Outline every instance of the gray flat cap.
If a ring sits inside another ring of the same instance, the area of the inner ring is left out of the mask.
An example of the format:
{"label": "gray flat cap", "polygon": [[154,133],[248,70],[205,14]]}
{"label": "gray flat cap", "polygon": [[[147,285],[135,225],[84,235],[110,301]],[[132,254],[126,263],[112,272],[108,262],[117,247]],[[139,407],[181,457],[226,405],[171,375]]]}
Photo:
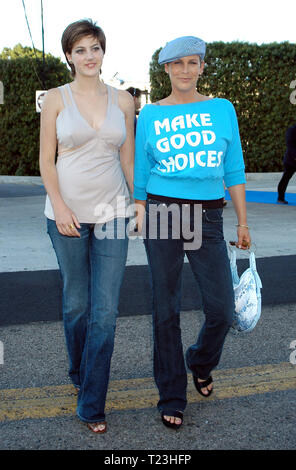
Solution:
{"label": "gray flat cap", "polygon": [[167,63],[172,62],[182,57],[198,54],[203,61],[205,54],[206,50],[206,46],[205,42],[201,39],[193,36],[184,36],[173,40],[167,43],[164,48],[160,52],[158,62],[161,65]]}

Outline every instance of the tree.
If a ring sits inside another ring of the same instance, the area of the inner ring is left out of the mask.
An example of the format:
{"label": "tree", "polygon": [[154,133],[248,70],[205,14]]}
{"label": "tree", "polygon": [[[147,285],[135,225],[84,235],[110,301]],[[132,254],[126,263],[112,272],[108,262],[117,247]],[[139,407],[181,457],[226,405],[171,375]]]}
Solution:
{"label": "tree", "polygon": [[[1,53],[0,54],[0,59],[14,59],[22,57],[27,57],[36,58],[42,58],[42,51],[35,49],[35,52],[33,48],[25,46],[25,47],[20,44],[15,45],[13,49],[5,47]],[[50,54],[47,54],[46,57],[54,57]]]}
{"label": "tree", "polygon": [[[261,45],[238,42],[224,43],[219,41],[207,44],[204,73],[198,83],[198,91],[203,94],[228,99],[234,104],[238,117],[240,131],[247,172],[282,171],[282,160],[285,150],[285,130],[295,122],[295,107],[290,99],[291,91],[290,86],[295,78],[295,72],[291,64],[296,63],[296,50],[295,45],[287,42],[266,44]],[[157,101],[169,95],[171,89],[169,80],[163,66],[158,65],[158,56],[161,49],[157,49],[153,55],[150,65],[151,95],[151,101]]]}

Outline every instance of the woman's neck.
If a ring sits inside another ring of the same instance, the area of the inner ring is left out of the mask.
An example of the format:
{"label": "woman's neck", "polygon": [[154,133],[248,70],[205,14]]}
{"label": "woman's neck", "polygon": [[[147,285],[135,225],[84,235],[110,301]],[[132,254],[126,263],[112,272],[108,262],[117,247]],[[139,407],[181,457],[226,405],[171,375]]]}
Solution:
{"label": "woman's neck", "polygon": [[106,88],[105,84],[101,81],[99,77],[86,77],[76,76],[73,81],[72,84],[72,89],[76,92],[83,95],[91,95],[104,94],[106,89]]}
{"label": "woman's neck", "polygon": [[171,94],[165,99],[168,104],[183,104],[196,102],[200,101],[204,101],[205,99],[209,99],[209,98],[203,95],[202,95],[195,90],[191,90],[187,92],[176,90],[172,90]]}

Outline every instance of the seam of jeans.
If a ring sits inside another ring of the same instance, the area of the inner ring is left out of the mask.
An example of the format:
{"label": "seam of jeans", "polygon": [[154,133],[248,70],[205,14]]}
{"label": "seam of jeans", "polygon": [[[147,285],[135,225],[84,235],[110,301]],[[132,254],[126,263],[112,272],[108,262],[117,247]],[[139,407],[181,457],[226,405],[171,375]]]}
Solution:
{"label": "seam of jeans", "polygon": [[[92,310],[91,306],[91,302],[89,302],[89,313],[87,323],[87,330],[86,345],[87,349],[86,350],[85,365],[84,369],[87,370],[87,366],[88,354],[89,344],[90,328],[89,326],[91,322],[91,314]],[[84,382],[85,384],[85,375],[84,373],[83,383],[81,383],[81,396],[79,402],[80,400],[82,401],[85,391]],[[91,269],[91,258],[89,254],[89,263],[88,268],[89,270],[90,282],[92,282]],[[81,367],[81,362],[80,364],[80,369]],[[89,253],[89,248],[88,251]],[[92,285],[91,288],[92,290]]]}
{"label": "seam of jeans", "polygon": [[[92,310],[92,306],[90,301],[89,310],[89,312],[87,324],[87,332],[86,345],[85,362],[84,366],[85,372],[87,369],[87,365],[89,349],[89,341],[91,326]],[[85,389],[84,385],[85,381],[85,374],[84,375],[83,383],[81,385],[82,394],[81,395],[80,400],[83,401],[83,397],[85,393]],[[92,284],[93,280],[93,276],[91,274],[90,278],[91,286],[91,292],[93,291],[93,287]],[[89,255],[89,260],[90,260],[89,264],[91,265],[91,258]],[[91,266],[89,266],[90,270],[91,272]]]}

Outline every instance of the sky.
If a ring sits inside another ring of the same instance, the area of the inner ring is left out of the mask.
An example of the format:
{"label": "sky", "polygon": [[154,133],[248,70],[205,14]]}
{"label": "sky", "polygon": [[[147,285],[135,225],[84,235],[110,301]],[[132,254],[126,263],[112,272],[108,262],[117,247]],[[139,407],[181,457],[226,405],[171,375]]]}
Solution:
{"label": "sky", "polygon": [[[226,42],[239,41],[260,44],[264,43],[288,41],[292,43],[296,43],[296,33],[295,22],[296,4],[295,0],[242,0],[145,0],[43,0],[45,53],[51,53],[65,61],[60,43],[63,31],[71,22],[90,17],[105,31],[107,47],[103,65],[103,79],[110,80],[115,74],[123,80],[137,84],[149,81],[149,63],[154,52],[174,38],[185,35],[198,36],[207,42],[220,41]],[[22,0],[0,0],[0,52],[5,47],[13,47],[20,42],[24,46],[32,46],[31,40],[26,22]],[[41,0],[24,0],[35,48],[42,50],[41,17]]]}

